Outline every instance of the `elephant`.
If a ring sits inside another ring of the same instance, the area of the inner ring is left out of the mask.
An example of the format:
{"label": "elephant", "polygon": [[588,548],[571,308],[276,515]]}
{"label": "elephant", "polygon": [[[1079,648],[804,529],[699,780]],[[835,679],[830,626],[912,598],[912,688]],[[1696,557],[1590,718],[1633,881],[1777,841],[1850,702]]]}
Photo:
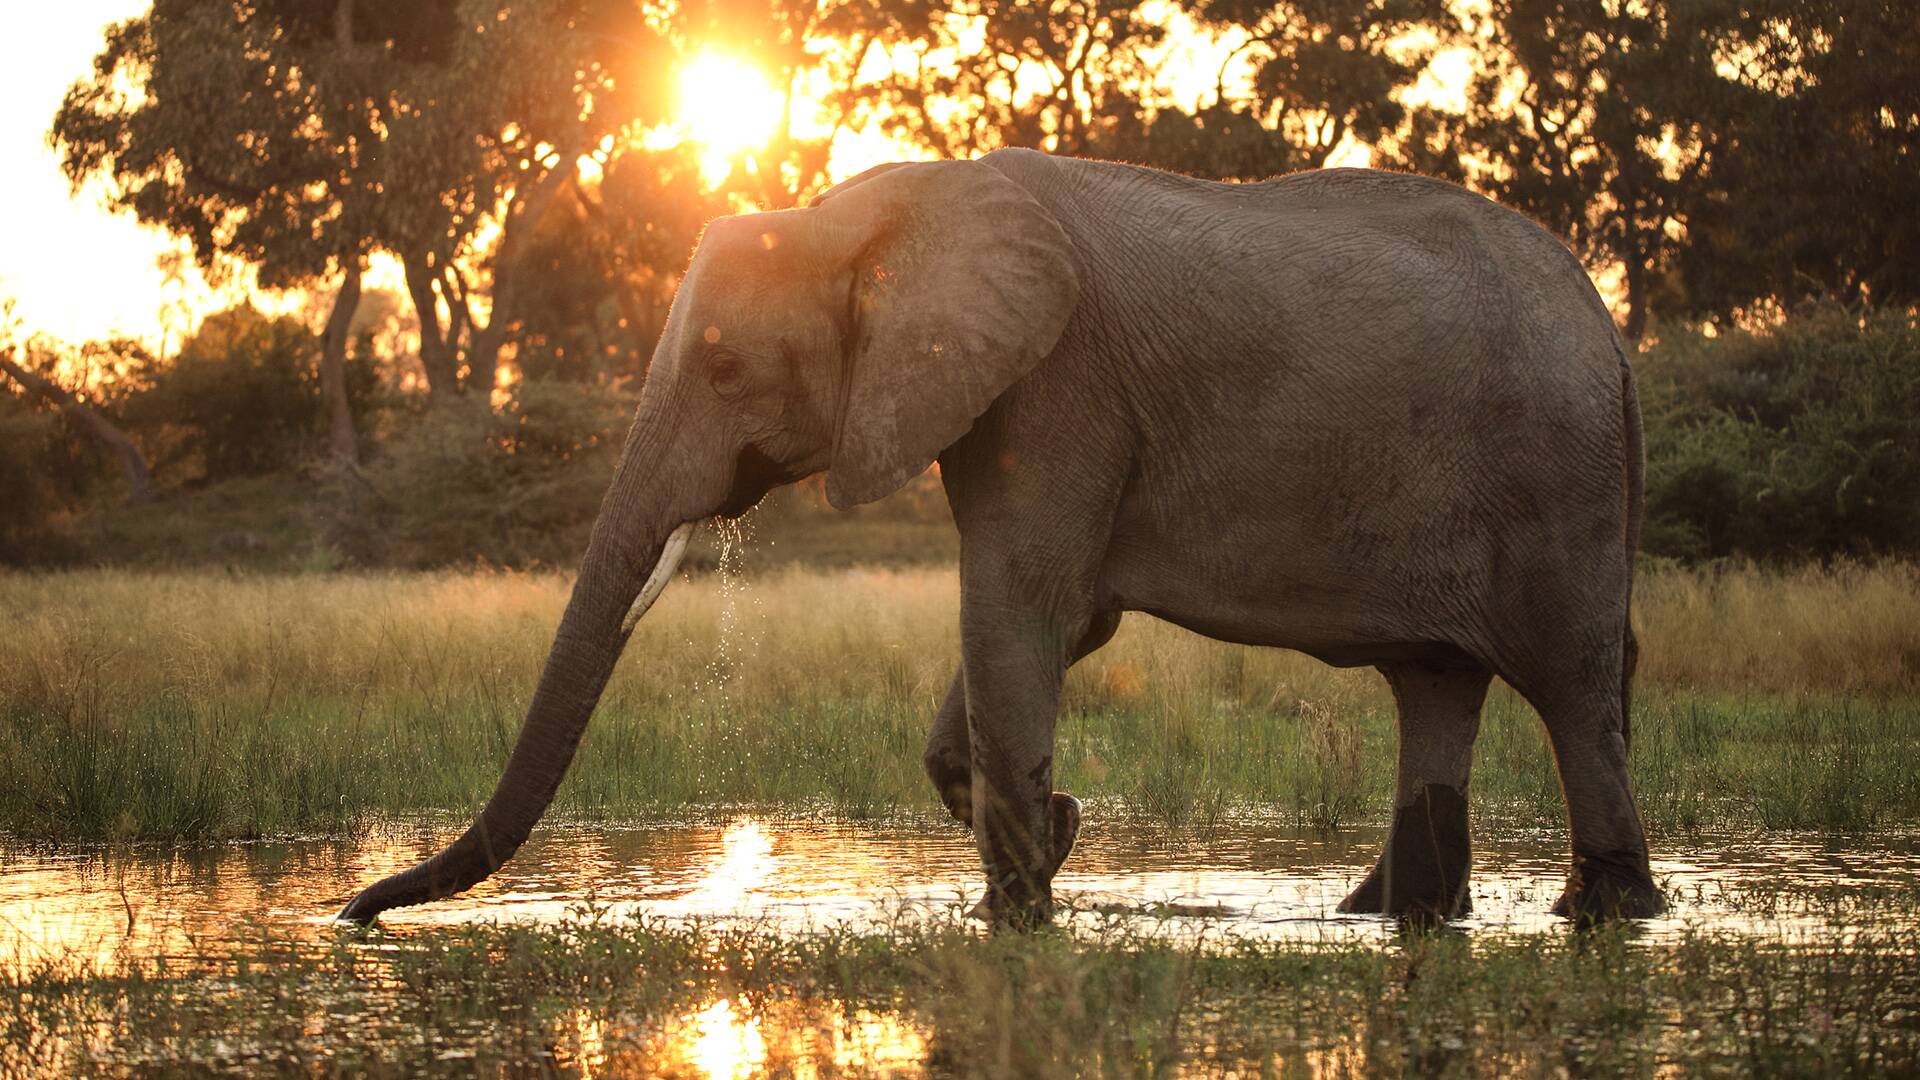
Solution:
{"label": "elephant", "polygon": [[1333,666],[1375,666],[1388,681],[1397,708],[1398,774],[1386,847],[1342,911],[1452,917],[1469,909],[1468,782],[1480,711],[1493,676],[1500,676],[1542,716],[1570,819],[1571,869],[1555,910],[1571,917],[1649,917],[1665,909],[1628,779],[1629,693],[1637,649],[1628,609],[1643,502],[1643,436],[1632,368],[1605,305],[1569,248],[1525,217],[1446,181],[1368,169],[1326,169],[1236,185],[1122,164],[1006,148],[973,160],[878,165],[796,209],[721,217],[704,230],[672,306],[566,607],[502,779],[468,830],[436,855],[357,894],[340,916],[353,922],[462,891],[491,874],[521,845],[550,802],[632,629],[671,577],[695,523],[743,514],[773,488],[823,473],[826,497],[841,510],[881,498],[936,464],[959,536],[961,661],[935,721],[924,764],[944,806],[972,830],[987,882],[982,912],[1003,925],[1031,926],[1052,916],[1052,881],[1079,831],[1081,803],[1052,787],[1055,726],[1065,672],[1112,636],[1123,612],[1141,612],[1224,642],[1298,650]]}

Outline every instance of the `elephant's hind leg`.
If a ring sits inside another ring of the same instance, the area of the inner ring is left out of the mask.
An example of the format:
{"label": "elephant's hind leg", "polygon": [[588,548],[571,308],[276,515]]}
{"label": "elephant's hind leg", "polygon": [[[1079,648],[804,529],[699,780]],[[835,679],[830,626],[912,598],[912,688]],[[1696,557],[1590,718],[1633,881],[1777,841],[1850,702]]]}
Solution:
{"label": "elephant's hind leg", "polygon": [[947,811],[960,823],[970,827],[973,819],[971,799],[972,764],[966,717],[966,700],[964,671],[955,674],[942,705],[936,715],[923,758],[926,772]]}
{"label": "elephant's hind leg", "polygon": [[1465,914],[1472,908],[1467,884],[1470,866],[1467,789],[1480,712],[1492,674],[1485,669],[1397,662],[1379,667],[1392,688],[1398,712],[1398,777],[1393,818],[1386,847],[1376,866],[1339,906],[1340,912],[1400,914],[1447,918]]}
{"label": "elephant's hind leg", "polygon": [[[973,825],[971,751],[966,717],[967,707],[964,670],[956,673],[942,705],[936,715],[922,762],[929,778],[949,814],[963,825]],[[1054,792],[1050,801],[1052,848],[1049,871],[1057,871],[1070,852],[1080,827],[1081,805],[1075,797],[1063,792]],[[1106,644],[1117,630],[1121,614],[1115,612],[1096,615],[1070,657],[1074,663]]]}
{"label": "elephant's hind leg", "polygon": [[1644,829],[1629,787],[1623,685],[1615,669],[1595,677],[1548,684],[1548,689],[1525,691],[1544,721],[1552,746],[1569,817],[1574,862],[1565,891],[1553,909],[1554,913],[1583,921],[1601,917],[1647,918],[1664,913],[1667,905],[1651,875]]}

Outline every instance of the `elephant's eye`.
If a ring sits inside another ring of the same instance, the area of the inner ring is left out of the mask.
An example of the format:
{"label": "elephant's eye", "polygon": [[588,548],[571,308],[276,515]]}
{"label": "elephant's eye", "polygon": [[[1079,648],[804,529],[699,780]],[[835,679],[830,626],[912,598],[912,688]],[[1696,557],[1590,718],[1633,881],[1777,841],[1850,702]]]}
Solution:
{"label": "elephant's eye", "polygon": [[738,358],[729,352],[717,350],[709,354],[706,361],[707,372],[710,383],[717,392],[730,393],[740,388],[743,375],[742,366]]}

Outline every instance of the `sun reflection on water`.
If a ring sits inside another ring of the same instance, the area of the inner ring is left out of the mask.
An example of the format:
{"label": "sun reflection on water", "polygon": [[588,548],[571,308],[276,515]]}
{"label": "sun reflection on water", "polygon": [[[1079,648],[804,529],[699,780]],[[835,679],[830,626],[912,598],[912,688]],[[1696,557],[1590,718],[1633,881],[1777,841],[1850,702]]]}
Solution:
{"label": "sun reflection on water", "polygon": [[694,1017],[694,1036],[688,1057],[712,1080],[734,1080],[752,1075],[765,1063],[768,1048],[760,1030],[760,1019],[754,1015],[736,1012],[730,998],[722,998]]}
{"label": "sun reflection on water", "polygon": [[679,907],[693,911],[721,913],[737,910],[748,897],[774,877],[778,866],[772,833],[758,820],[747,818],[730,823],[722,835],[718,855],[689,892],[680,898]]}
{"label": "sun reflection on water", "polygon": [[556,1061],[566,1072],[584,1077],[641,1076],[703,1077],[707,1080],[734,1080],[766,1074],[807,1080],[844,1075],[894,1075],[922,1073],[929,1049],[929,1037],[902,1014],[850,1008],[844,1002],[818,998],[777,998],[759,1003],[731,994],[681,1012],[656,1025],[639,1018],[630,1027],[621,1019],[583,1011],[561,1021]]}
{"label": "sun reflection on water", "polygon": [[[849,1017],[836,1017],[831,1032],[833,1042],[831,1060],[837,1070],[911,1065],[925,1061],[929,1049],[922,1033],[896,1016],[859,1009]],[[806,1070],[796,1070],[796,1075],[803,1074]]]}

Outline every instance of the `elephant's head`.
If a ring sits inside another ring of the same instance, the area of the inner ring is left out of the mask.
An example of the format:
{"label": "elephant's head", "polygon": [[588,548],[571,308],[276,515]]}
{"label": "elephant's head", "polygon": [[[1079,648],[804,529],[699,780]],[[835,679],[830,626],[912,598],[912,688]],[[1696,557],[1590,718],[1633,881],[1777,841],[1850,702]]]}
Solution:
{"label": "elephant's head", "polygon": [[849,180],[804,209],[720,219],[709,226],[692,260],[653,358],[642,399],[516,745],[496,790],[468,831],[431,859],[365,889],[342,912],[342,919],[366,922],[385,910],[458,893],[490,875],[522,844],[550,802],[634,624],[671,576],[695,522],[744,512],[774,487],[826,469],[828,498],[842,508],[881,498],[923,470],[1010,386],[1052,350],[1078,298],[1078,282],[1067,238],[1056,220],[1024,190],[988,163],[946,162],[883,166]]}

